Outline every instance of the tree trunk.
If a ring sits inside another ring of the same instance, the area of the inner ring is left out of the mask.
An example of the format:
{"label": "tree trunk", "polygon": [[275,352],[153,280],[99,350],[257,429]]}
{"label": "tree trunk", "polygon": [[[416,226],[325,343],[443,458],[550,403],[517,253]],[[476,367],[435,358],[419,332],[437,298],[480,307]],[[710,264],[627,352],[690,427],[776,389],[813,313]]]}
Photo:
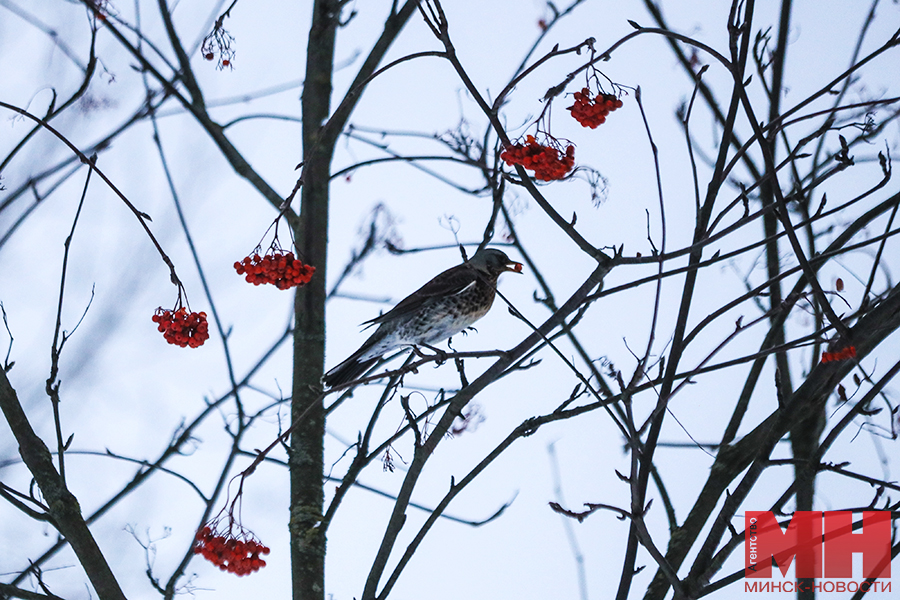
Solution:
{"label": "tree trunk", "polygon": [[329,115],[336,27],[340,13],[339,3],[332,0],[316,0],[308,39],[306,75],[302,101],[303,161],[300,218],[294,235],[301,258],[318,269],[309,284],[298,289],[295,299],[295,311],[292,419],[297,419],[311,403],[317,403],[290,439],[290,522],[293,600],[322,600],[324,596],[324,564],[326,541],[324,533],[319,529],[323,507],[323,472],[325,420],[320,392],[324,364],[327,237],[331,147],[321,147],[318,142],[323,124]]}

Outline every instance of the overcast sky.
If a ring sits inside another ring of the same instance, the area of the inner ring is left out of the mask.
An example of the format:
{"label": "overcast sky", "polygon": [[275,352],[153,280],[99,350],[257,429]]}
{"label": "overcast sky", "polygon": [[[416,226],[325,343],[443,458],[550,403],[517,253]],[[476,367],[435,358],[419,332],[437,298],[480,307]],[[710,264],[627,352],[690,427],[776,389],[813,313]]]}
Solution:
{"label": "overcast sky", "polygon": [[[106,187],[93,180],[72,243],[62,325],[69,332],[88,310],[63,353],[60,372],[64,430],[75,435],[72,448],[145,460],[161,453],[181,424],[230,389],[221,339],[194,350],[168,346],[149,319],[156,308],[175,304],[167,269],[133,216]],[[546,504],[557,499],[556,475],[567,507],[590,502],[629,507],[628,487],[615,474],[630,469],[622,438],[605,413],[597,412],[545,428],[515,444],[449,506],[448,515],[479,521],[511,501],[503,517],[478,529],[441,519],[393,590],[393,598],[579,598],[578,568],[563,522]],[[395,256],[381,250],[348,278],[328,307],[327,368],[339,362],[365,341],[359,326],[461,259],[454,242],[478,243],[491,212],[490,197],[465,195],[446,181],[474,189],[484,184],[477,172],[466,167],[427,162],[442,178],[400,162],[361,168],[333,181],[327,274],[330,289],[362,239],[374,208],[380,206],[379,223],[402,248],[446,246],[439,250]],[[292,296],[273,288],[249,286],[231,265],[254,250],[276,211],[234,173],[193,118],[171,100],[160,109],[159,132],[185,216],[228,338],[238,379],[281,337],[291,318]],[[299,106],[310,4],[243,0],[224,24],[235,39],[234,69],[218,70],[195,50],[191,58],[214,118],[221,124],[248,115],[225,130],[256,170],[284,197],[291,193],[301,158]],[[38,184],[39,204],[27,193],[0,212],[0,237],[17,228],[0,246],[0,295],[13,337],[10,378],[38,433],[50,442],[55,436],[45,393],[63,249],[87,173],[83,167],[67,177],[68,168]],[[648,227],[658,244],[660,220],[652,156],[641,117],[630,92],[623,107],[596,130],[582,129],[565,111],[572,97],[557,100],[551,118],[553,135],[575,142],[578,163],[598,169],[608,185],[598,203],[582,178],[541,188],[560,215],[577,215],[578,231],[594,244],[649,256]],[[84,7],[67,1],[0,2],[0,99],[43,116],[55,91],[65,99],[78,87],[89,41]],[[487,123],[446,62],[432,56],[403,64],[373,81],[351,120],[359,135],[401,154],[447,154],[439,144],[422,138],[383,136],[378,131],[444,134],[464,123],[479,141]],[[623,87],[639,87],[660,157],[670,248],[683,248],[693,237],[693,186],[683,133],[674,113],[693,87],[662,39],[644,35],[617,50],[602,72]],[[158,597],[147,581],[144,543],[153,542],[152,572],[166,581],[192,538],[202,506],[193,489],[171,476],[159,475],[92,526],[129,598]],[[476,399],[484,419],[477,429],[442,443],[416,490],[414,501],[431,507],[523,419],[552,411],[578,382],[558,357],[545,349],[542,366],[500,381]],[[463,64],[482,93],[492,99],[505,85],[551,13],[540,1],[446,2],[450,31]],[[138,208],[152,216],[151,229],[174,262],[194,310],[210,310],[146,121],[131,128],[99,155],[98,164]],[[199,598],[288,597],[287,469],[266,464],[246,484],[242,522],[272,549],[265,570],[240,580],[198,559],[188,566],[189,584]],[[663,439],[688,446],[660,451],[656,460],[683,520],[714,458],[688,442],[716,443],[733,407],[734,383],[745,375],[723,370],[675,397]],[[795,5],[783,103],[790,106],[846,69],[868,7],[833,1]],[[96,143],[141,107],[145,91],[134,61],[102,28],[96,41],[100,65],[84,100],[53,123],[81,149]],[[370,492],[354,490],[328,532],[327,594],[337,600],[359,597],[393,503]],[[589,353],[630,373],[647,340],[654,290],[648,286],[599,301],[580,326]],[[525,193],[512,189],[507,196],[518,234],[560,303],[587,277],[593,266]],[[628,524],[603,511],[571,527],[583,558],[588,598],[610,598],[618,581]],[[587,2],[553,28],[540,47],[571,46],[593,36],[600,51],[633,30],[626,20],[652,25],[642,2]],[[0,504],[0,580],[7,581],[53,543],[55,531],[28,521],[7,504]],[[135,464],[95,455],[71,455],[68,482],[88,515],[135,472]],[[542,108],[540,97],[586,59],[572,54],[551,62],[517,87],[501,116],[512,137],[523,135]],[[355,3],[346,8],[360,12],[339,33],[335,100],[341,97],[382,24],[387,4]],[[221,426],[233,418],[232,406],[204,422],[189,453],[168,465],[209,493],[229,442]],[[329,417],[325,462],[338,478],[350,463],[345,451],[364,427],[382,388],[374,385],[361,390]],[[750,253],[701,279],[692,324],[742,291],[744,278],[764,282],[763,255]],[[727,53],[727,3],[708,1],[665,7],[670,27]],[[41,131],[2,174],[0,204],[32,175],[72,157],[68,149]],[[849,460],[872,476],[895,481],[895,444],[867,431],[834,447],[834,460]],[[244,401],[254,412],[291,393],[291,342],[282,344],[254,376]],[[453,340],[456,350],[510,348],[530,333],[499,301],[473,334]],[[896,55],[887,54],[862,72],[866,88],[851,90],[846,102],[898,95]],[[74,599],[92,595],[72,554],[66,550],[43,567],[55,593]],[[221,8],[210,2],[180,2],[174,12],[184,43],[195,49]],[[533,323],[549,315],[532,297],[538,287],[533,273],[501,276],[499,289]],[[819,191],[838,204],[868,188],[881,177],[878,164],[863,162]],[[460,381],[452,364],[420,370],[411,404],[419,410]],[[868,264],[863,255],[822,270],[823,287],[843,279],[850,304],[858,308]],[[0,427],[0,482],[25,491],[30,482],[6,425]],[[359,481],[389,494],[399,488],[413,442],[407,437],[396,445],[396,472],[370,466]],[[387,60],[439,47],[417,14],[399,36]],[[680,278],[664,285],[656,354],[666,352],[680,295]],[[870,52],[900,26],[898,5],[883,2],[862,49]],[[789,483],[793,473],[784,467],[769,472],[747,509],[765,510]],[[286,424],[287,409],[266,411],[243,447],[264,448]],[[386,153],[372,144],[350,139],[339,142],[334,171]],[[824,510],[860,497],[841,481],[824,475],[817,500]],[[770,362],[747,420],[754,425],[776,406]],[[0,121],[0,155],[5,156],[32,125],[5,112]],[[704,333],[706,352],[731,331],[735,319],[759,317],[747,303]],[[171,61],[154,2],[141,2],[142,29]],[[692,121],[698,152],[713,153],[716,128],[705,110]],[[653,273],[655,266],[614,270],[605,283],[606,289]],[[751,331],[721,359],[756,351],[765,331]],[[704,78],[725,100],[730,75],[714,63]],[[639,598],[656,569],[644,552],[632,595]],[[396,402],[375,435],[382,440],[405,423]],[[896,362],[900,347],[896,335],[879,348],[882,365]],[[665,541],[665,514],[657,500],[647,520]],[[410,509],[401,549],[428,514]],[[778,26],[767,2],[759,4],[755,27]],[[870,156],[899,139],[895,123],[884,130]],[[898,273],[896,241],[886,248],[887,278]],[[853,213],[857,215],[898,190],[896,181]],[[137,21],[133,4],[112,4],[123,21]],[[742,568],[743,552],[736,551],[719,575]],[[796,374],[809,365],[809,353],[796,352]],[[468,361],[470,380],[491,362]],[[635,409],[646,416],[654,401],[649,395]],[[5,357],[9,336],[0,328],[0,357]],[[36,22],[59,33],[56,45]],[[685,359],[695,365],[706,356],[698,351]]]}

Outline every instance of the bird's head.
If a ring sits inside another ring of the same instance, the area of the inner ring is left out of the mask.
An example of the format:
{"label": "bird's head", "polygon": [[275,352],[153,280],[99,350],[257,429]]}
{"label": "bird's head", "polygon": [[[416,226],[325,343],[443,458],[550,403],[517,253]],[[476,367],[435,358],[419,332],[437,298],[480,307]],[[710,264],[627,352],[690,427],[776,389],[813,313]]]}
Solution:
{"label": "bird's head", "polygon": [[485,273],[491,277],[496,277],[506,271],[518,273],[522,272],[523,265],[510,259],[505,253],[499,250],[487,248],[479,251],[474,254],[467,264],[471,267]]}

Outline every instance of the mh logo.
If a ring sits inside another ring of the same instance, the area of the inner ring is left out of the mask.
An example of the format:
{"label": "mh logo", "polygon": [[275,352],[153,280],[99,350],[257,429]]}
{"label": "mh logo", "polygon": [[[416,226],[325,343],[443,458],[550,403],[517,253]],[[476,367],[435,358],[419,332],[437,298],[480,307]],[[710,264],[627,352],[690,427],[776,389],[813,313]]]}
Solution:
{"label": "mh logo", "polygon": [[863,577],[869,579],[891,577],[891,511],[866,511],[862,513],[862,528],[853,532],[852,511],[801,511],[795,512],[786,530],[782,529],[773,513],[768,511],[748,511],[745,515],[745,578],[771,578],[773,557],[783,576],[796,558],[795,576],[799,579],[816,578],[852,578],[852,553],[862,553]]}

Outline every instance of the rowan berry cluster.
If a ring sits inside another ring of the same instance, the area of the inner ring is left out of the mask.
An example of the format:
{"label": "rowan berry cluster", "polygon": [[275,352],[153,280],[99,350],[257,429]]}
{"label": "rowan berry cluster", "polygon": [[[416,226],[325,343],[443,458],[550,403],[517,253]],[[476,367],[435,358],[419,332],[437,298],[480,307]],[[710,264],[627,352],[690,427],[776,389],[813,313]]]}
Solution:
{"label": "rowan berry cluster", "polygon": [[279,250],[270,249],[270,252],[263,256],[255,253],[251,256],[245,257],[242,261],[234,263],[234,267],[239,275],[245,275],[246,281],[255,285],[259,285],[267,283],[272,284],[282,290],[307,284],[315,271],[315,267],[305,264],[300,260],[296,259],[291,252],[283,253]]}
{"label": "rowan berry cluster", "polygon": [[623,102],[614,96],[609,94],[599,93],[592,99],[589,88],[584,88],[579,92],[575,92],[574,97],[575,101],[574,105],[568,108],[572,116],[584,127],[589,127],[593,129],[605,122],[607,116],[613,111],[623,106]]}
{"label": "rowan berry cluster", "polygon": [[540,144],[532,135],[527,135],[525,144],[518,143],[505,147],[500,156],[509,166],[517,164],[521,165],[526,169],[534,171],[535,178],[542,181],[558,180],[564,178],[574,166],[574,146],[569,144],[564,154],[557,147]]}
{"label": "rowan berry cluster", "polygon": [[235,51],[232,46],[235,40],[233,36],[226,30],[224,29],[222,21],[223,17],[220,17],[214,25],[213,29],[204,39],[201,45],[200,51],[205,60],[212,61],[218,56],[218,63],[217,68],[221,70],[226,67],[232,68],[232,62],[235,56]]}
{"label": "rowan berry cluster", "polygon": [[856,356],[856,350],[854,346],[849,346],[836,352],[822,352],[821,363],[845,360]]}
{"label": "rowan berry cluster", "polygon": [[210,526],[206,525],[197,532],[195,539],[196,543],[193,548],[193,553],[201,555],[222,570],[241,576],[255,572],[266,565],[266,561],[259,556],[269,554],[270,549],[254,539],[240,540],[233,537],[229,534],[217,534]]}
{"label": "rowan berry cluster", "polygon": [[[229,67],[231,64],[230,60],[226,58],[220,59],[220,67]],[[208,61],[213,61],[216,55],[212,52],[206,52],[203,57]]]}
{"label": "rowan berry cluster", "polygon": [[152,321],[158,324],[158,330],[162,332],[167,342],[178,346],[195,348],[201,346],[209,337],[207,317],[206,312],[189,312],[183,307],[175,310],[159,307],[152,317]]}

